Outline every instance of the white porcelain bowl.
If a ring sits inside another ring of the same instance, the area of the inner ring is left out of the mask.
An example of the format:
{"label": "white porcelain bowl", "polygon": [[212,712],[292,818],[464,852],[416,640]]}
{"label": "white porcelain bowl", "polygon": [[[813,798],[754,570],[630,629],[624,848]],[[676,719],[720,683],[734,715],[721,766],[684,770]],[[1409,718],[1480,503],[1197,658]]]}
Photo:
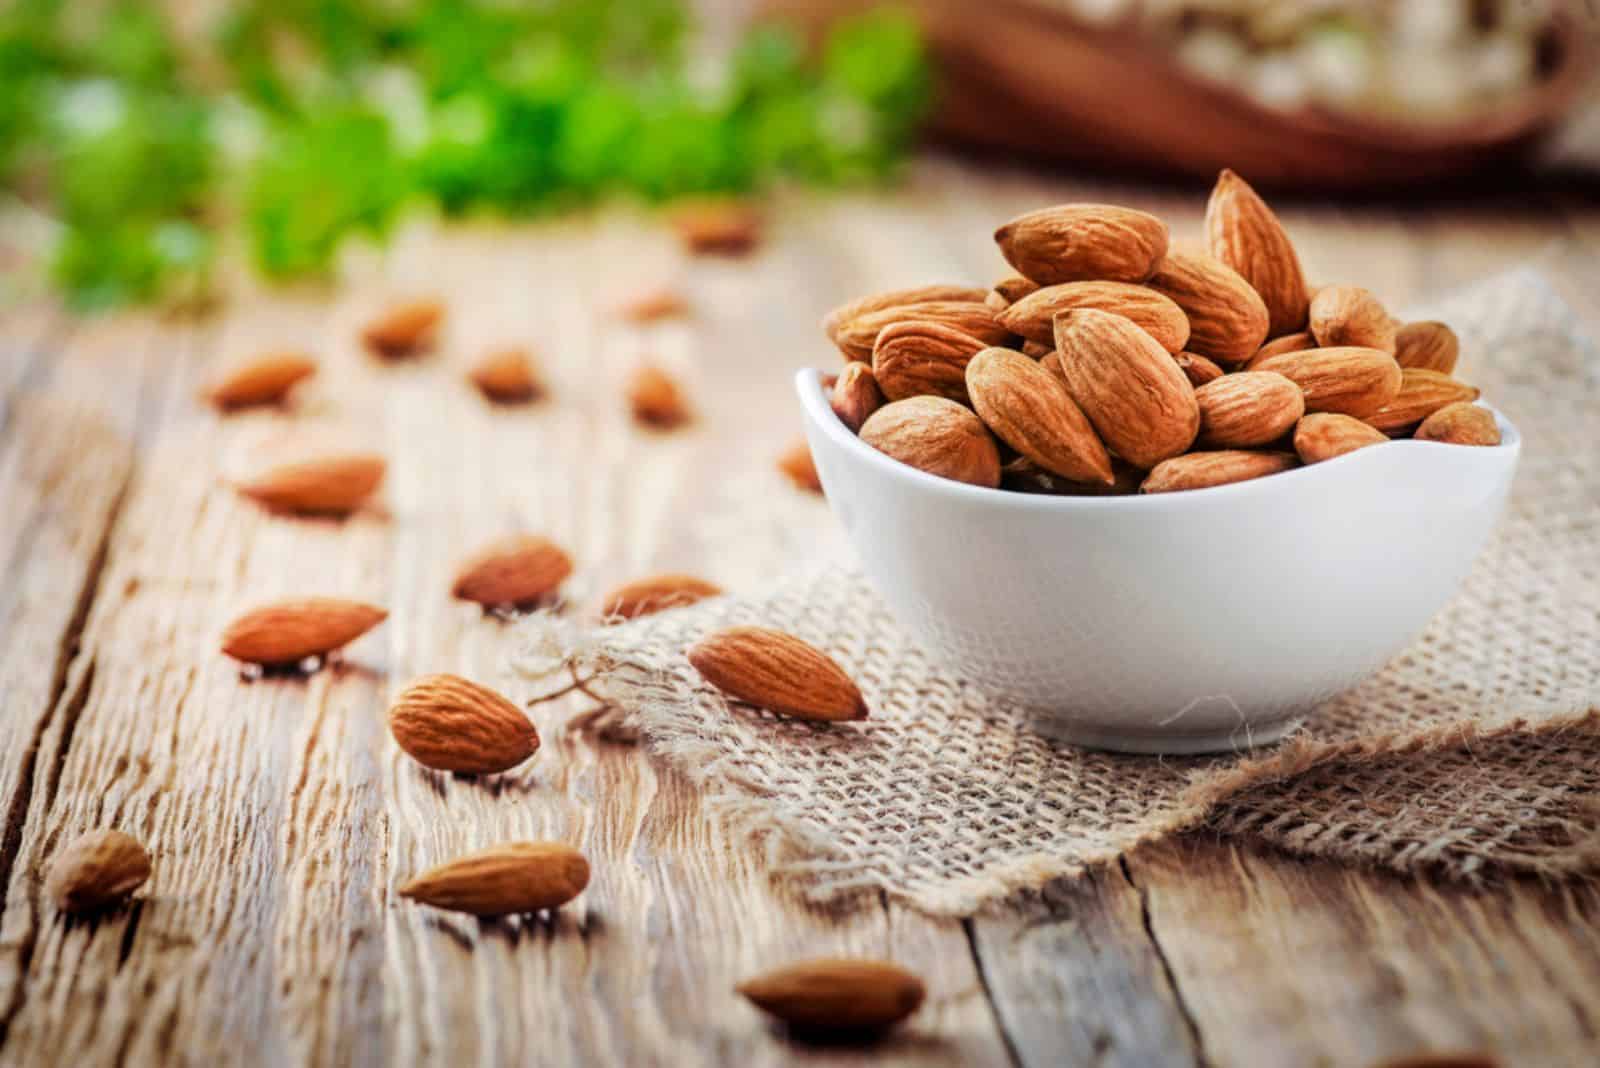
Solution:
{"label": "white porcelain bowl", "polygon": [[1321,703],[1365,678],[1410,643],[1457,589],[1502,512],[1520,450],[1520,434],[1497,412],[1504,443],[1491,449],[1399,440],[1263,479],[1197,491],[1105,498],[1046,496],[980,488],[932,476],[890,459],[857,439],[832,413],[817,370],[804,370],[796,380],[813,457],[831,506],[846,528],[869,578],[897,618],[958,674],[993,696],[1028,709],[1041,732],[1082,745],[1133,752],[1194,753],[1241,748],[1277,740]]}

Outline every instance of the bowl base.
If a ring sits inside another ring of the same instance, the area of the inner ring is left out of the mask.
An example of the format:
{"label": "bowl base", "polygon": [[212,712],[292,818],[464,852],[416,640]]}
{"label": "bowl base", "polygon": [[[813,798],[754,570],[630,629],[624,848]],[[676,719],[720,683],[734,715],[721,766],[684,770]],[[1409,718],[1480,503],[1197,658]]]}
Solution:
{"label": "bowl base", "polygon": [[1241,751],[1277,742],[1305,722],[1303,713],[1294,713],[1278,719],[1210,731],[1189,732],[1165,730],[1138,730],[1069,720],[1059,715],[1042,714],[1031,717],[1034,728],[1047,738],[1087,748],[1132,754],[1190,755]]}

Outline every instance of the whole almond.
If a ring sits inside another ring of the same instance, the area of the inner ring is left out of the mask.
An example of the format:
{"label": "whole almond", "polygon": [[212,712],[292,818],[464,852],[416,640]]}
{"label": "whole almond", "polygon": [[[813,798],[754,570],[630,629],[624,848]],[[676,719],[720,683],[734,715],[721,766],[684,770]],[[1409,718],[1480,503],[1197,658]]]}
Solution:
{"label": "whole almond", "polygon": [[823,487],[816,469],[808,443],[804,437],[798,437],[787,446],[779,455],[776,462],[779,471],[798,488],[812,493],[823,494]]}
{"label": "whole almond", "polygon": [[515,534],[498,539],[479,550],[461,564],[452,583],[452,596],[488,607],[503,605],[531,605],[549,598],[572,572],[572,560],[560,546],[540,535]]}
{"label": "whole almond", "polygon": [[652,364],[642,364],[633,371],[627,384],[627,396],[634,419],[641,424],[659,429],[671,429],[689,421],[689,408],[677,382],[662,369]]}
{"label": "whole almond", "polygon": [[1414,435],[1415,439],[1471,446],[1494,446],[1501,443],[1501,434],[1493,413],[1486,408],[1464,401],[1447,404],[1430,415],[1421,423]]}
{"label": "whole almond", "polygon": [[78,837],[52,859],[45,881],[45,892],[60,911],[68,913],[90,912],[121,902],[149,878],[152,868],[148,853],[137,840],[118,830],[102,829],[88,832]]}
{"label": "whole almond", "polygon": [[996,282],[993,287],[993,292],[999,295],[1004,302],[1008,306],[1026,297],[1040,288],[1038,283],[1018,275],[1011,275]]}
{"label": "whole almond", "polygon": [[1448,405],[1478,399],[1479,390],[1458,380],[1443,372],[1406,367],[1402,372],[1402,383],[1396,395],[1387,404],[1363,417],[1370,425],[1391,435],[1403,434],[1414,428],[1430,415]]}
{"label": "whole almond", "polygon": [[358,509],[379,486],[386,472],[386,461],[379,455],[362,453],[332,455],[280,465],[236,485],[237,492],[271,511],[290,514],[345,515]]}
{"label": "whole almond", "polygon": [[1193,385],[1197,388],[1226,374],[1218,364],[1203,356],[1186,351],[1174,354],[1174,359]]}
{"label": "whole almond", "polygon": [[931,322],[905,321],[888,326],[880,332],[872,358],[872,370],[875,382],[886,398],[891,401],[926,395],[942,396],[966,404],[965,368],[972,356],[985,347],[984,342],[955,328]]}
{"label": "whole almond", "polygon": [[1435,371],[1447,374],[1453,373],[1459,356],[1459,340],[1453,330],[1444,323],[1433,321],[1418,321],[1401,326],[1396,334],[1396,360],[1402,366]]}
{"label": "whole almond", "polygon": [[946,327],[975,338],[984,345],[1000,344],[1009,338],[1009,332],[999,323],[994,310],[980,301],[953,300],[939,300],[892,306],[862,314],[842,324],[835,342],[847,359],[871,362],[881,331],[900,323],[919,322]]}
{"label": "whole almond", "polygon": [[1296,382],[1304,392],[1307,411],[1327,411],[1366,417],[1390,402],[1401,389],[1401,371],[1393,357],[1381,350],[1358,347],[1331,347],[1280,354],[1250,365],[1252,371],[1274,371]]}
{"label": "whole almond", "polygon": [[885,403],[886,399],[877,383],[870,365],[859,361],[852,361],[838,375],[833,386],[830,398],[830,406],[838,418],[853,432],[857,432],[868,417]]}
{"label": "whole almond", "polygon": [[1247,370],[1254,369],[1254,365],[1261,361],[1284,353],[1308,350],[1318,347],[1315,339],[1309,331],[1300,331],[1274,338],[1266,342],[1254,355],[1246,366]]}
{"label": "whole almond", "polygon": [[1244,481],[1275,474],[1298,466],[1298,458],[1291,453],[1225,450],[1194,452],[1163,461],[1150,472],[1141,487],[1141,492],[1151,494],[1201,489]]}
{"label": "whole almond", "polygon": [[736,256],[748,253],[759,243],[762,233],[762,216],[754,204],[736,199],[714,197],[687,201],[674,207],[670,213],[670,222],[685,248],[694,254]]}
{"label": "whole almond", "polygon": [[1084,308],[1093,308],[1125,316],[1146,331],[1170,352],[1182,351],[1190,333],[1190,323],[1183,310],[1169,298],[1148,287],[1121,282],[1083,281],[1043,287],[1017,301],[998,314],[999,322],[1011,332],[1038,343],[1052,344],[1054,339],[1054,318],[1057,313]]}
{"label": "whole almond", "polygon": [[1210,255],[1235,271],[1258,293],[1268,311],[1268,338],[1306,329],[1308,310],[1308,287],[1295,249],[1278,218],[1246,182],[1229,169],[1222,170],[1205,209],[1206,244]]}
{"label": "whole almond", "polygon": [[1354,346],[1378,349],[1393,354],[1396,350],[1396,331],[1390,315],[1373,294],[1361,287],[1344,285],[1323,286],[1311,302],[1309,315],[1310,331],[1321,347]]}
{"label": "whole almond", "polygon": [[580,894],[589,883],[590,867],[583,855],[569,845],[556,842],[516,842],[499,845],[462,857],[418,875],[399,889],[399,895],[434,907],[486,917],[532,912],[561,906]]}
{"label": "whole almond", "polygon": [[540,746],[538,733],[523,711],[498,693],[454,674],[433,674],[415,680],[398,695],[388,714],[390,731],[400,748],[422,765],[431,769],[464,774],[489,774],[509,770],[532,756]]}
{"label": "whole almond", "polygon": [[627,321],[637,323],[649,323],[670,318],[680,318],[689,314],[689,302],[679,290],[666,285],[637,291],[617,305],[615,314]]}
{"label": "whole almond", "polygon": [[889,403],[872,415],[861,428],[860,440],[894,459],[933,475],[992,488],[999,484],[1000,457],[995,441],[981,420],[971,410],[944,397],[920,396]]}
{"label": "whole almond", "polygon": [[1147,469],[1190,448],[1199,429],[1199,412],[1194,390],[1183,371],[1161,345],[1125,317],[1088,309],[1063,313],[1054,320],[1060,370],[1069,391],[1106,446],[1131,463]]}
{"label": "whole almond", "polygon": [[234,367],[212,384],[205,392],[206,399],[220,409],[230,410],[254,406],[281,404],[294,386],[315,373],[316,363],[300,352],[284,350],[264,354]]}
{"label": "whole almond", "polygon": [[533,400],[543,393],[543,388],[530,354],[522,348],[505,348],[488,353],[469,373],[469,379],[489,401],[502,404],[517,404]]}
{"label": "whole almond", "polygon": [[690,663],[708,683],[731,698],[775,712],[809,720],[824,721],[858,720],[867,717],[868,708],[857,686],[836,662],[813,646],[783,631],[763,627],[739,626],[716,631],[693,644],[686,652]]}
{"label": "whole almond", "polygon": [[1293,439],[1294,449],[1303,463],[1312,464],[1331,459],[1367,446],[1386,443],[1389,439],[1386,435],[1353,416],[1335,413],[1312,413],[1302,418],[1296,427]]}
{"label": "whole almond", "polygon": [[1269,316],[1261,297],[1241,275],[1214,257],[1171,250],[1148,281],[1150,288],[1171,298],[1186,316],[1189,328],[1185,347],[1191,351],[1223,363],[1240,363],[1252,357],[1267,336]]}
{"label": "whole almond", "polygon": [[1305,413],[1304,395],[1297,384],[1277,373],[1268,371],[1230,374],[1197,388],[1195,392],[1200,414],[1199,444],[1206,448],[1221,449],[1252,448],[1274,442],[1290,431]]}
{"label": "whole almond", "polygon": [[367,347],[376,354],[388,358],[396,358],[409,355],[432,345],[445,313],[445,306],[438,299],[426,298],[397,303],[388,307],[363,328],[362,338]]}
{"label": "whole almond", "polygon": [[966,367],[967,389],[977,413],[999,439],[1046,470],[1069,480],[1110,484],[1114,481],[1108,452],[1058,376],[1021,353],[1002,348],[988,348],[977,354]]}
{"label": "whole almond", "polygon": [[704,599],[721,595],[724,591],[716,585],[693,576],[682,574],[668,573],[631,581],[615,587],[602,598],[599,614],[602,620],[610,622],[625,621],[692,604]]}
{"label": "whole almond", "polygon": [[388,617],[384,609],[359,602],[330,597],[306,597],[275,602],[255,609],[235,619],[222,633],[221,648],[225,654],[241,661],[268,666],[281,666],[295,664],[310,657],[324,655],[358,638]]}
{"label": "whole almond", "polygon": [[739,983],[736,991],[769,1015],[802,1032],[846,1034],[884,1030],[912,1014],[925,999],[925,987],[920,979],[897,964],[881,960],[828,958],[797,962]]}
{"label": "whole almond", "polygon": [[1025,213],[996,229],[994,237],[1007,261],[1026,279],[1045,286],[1080,280],[1139,282],[1149,277],[1168,249],[1168,228],[1159,218],[1144,212],[1117,206],[1097,204],[1066,204]]}
{"label": "whole almond", "polygon": [[[990,292],[980,287],[949,284],[936,284],[877,293],[848,302],[832,310],[823,318],[823,328],[830,341],[843,348],[842,338],[847,328],[864,316],[910,305],[930,303],[982,303]],[[869,355],[875,337],[865,339],[864,347]],[[851,342],[860,347],[859,342]]]}

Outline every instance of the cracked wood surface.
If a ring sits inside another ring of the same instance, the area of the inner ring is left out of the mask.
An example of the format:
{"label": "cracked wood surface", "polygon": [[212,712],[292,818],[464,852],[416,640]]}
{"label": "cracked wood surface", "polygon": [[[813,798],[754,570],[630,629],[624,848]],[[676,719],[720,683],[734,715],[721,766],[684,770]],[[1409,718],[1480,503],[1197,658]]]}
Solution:
{"label": "cracked wood surface", "polygon": [[[624,745],[550,731],[536,761],[483,783],[424,772],[396,751],[382,723],[389,696],[417,673],[452,670],[503,687],[512,629],[448,599],[449,574],[464,553],[510,528],[549,532],[579,560],[574,601],[650,569],[690,569],[736,590],[757,585],[786,563],[837,544],[826,506],[789,491],[769,465],[798,427],[787,385],[792,368],[829,358],[813,324],[833,302],[871,288],[1001,273],[986,234],[1017,211],[1061,199],[1128,200],[1168,216],[1179,239],[1197,236],[1203,193],[1103,187],[929,161],[903,192],[781,202],[768,248],[748,263],[681,262],[658,227],[622,214],[535,228],[407,232],[381,262],[353,258],[338,294],[251,294],[199,324],[137,316],[75,324],[46,309],[8,317],[0,330],[0,732],[0,894],[0,1063],[408,1063],[1354,1065],[1422,1049],[1498,1049],[1514,1064],[1575,1064],[1600,1041],[1600,891],[1521,885],[1479,894],[1252,853],[1199,836],[1160,846],[1023,903],[966,922],[931,919],[891,904],[845,913],[805,906],[765,876],[760,852],[708,819],[684,779]],[[1574,296],[1596,291],[1596,218],[1576,204],[1535,202],[1519,211],[1286,208],[1284,214],[1315,277],[1362,280],[1397,305],[1533,258]],[[927,978],[931,999],[909,1028],[870,1050],[802,1048],[769,1028],[730,992],[734,981],[768,964],[825,952],[891,955]],[[483,923],[412,906],[393,892],[414,871],[495,840],[543,835],[575,842],[595,863],[591,888],[550,918]],[[388,606],[391,619],[314,678],[246,682],[216,650],[216,632],[250,604],[300,591],[348,595]],[[229,493],[225,481],[281,449],[288,434],[378,446],[391,462],[383,503],[341,523],[268,518]],[[151,846],[156,873],[131,907],[90,921],[63,922],[37,892],[47,859],[76,833],[103,824],[124,828]],[[219,418],[194,403],[195,387],[225,361],[271,343],[305,346],[323,367],[292,410]],[[440,351],[413,364],[377,365],[354,347],[356,324],[389,294],[441,292],[453,315]],[[461,382],[463,367],[489,344],[531,343],[551,378],[551,399],[532,409],[490,409]],[[686,378],[701,418],[671,436],[634,431],[618,403],[621,377],[647,353]],[[640,331],[611,325],[605,311],[630,285],[677,276],[700,311],[694,321]]]}

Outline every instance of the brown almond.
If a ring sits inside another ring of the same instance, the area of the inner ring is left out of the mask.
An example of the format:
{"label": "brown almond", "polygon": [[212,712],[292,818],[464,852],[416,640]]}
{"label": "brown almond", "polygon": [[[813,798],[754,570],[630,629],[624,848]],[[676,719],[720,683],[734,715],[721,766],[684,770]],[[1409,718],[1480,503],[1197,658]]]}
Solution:
{"label": "brown almond", "polygon": [[1304,392],[1307,411],[1327,411],[1366,417],[1392,401],[1401,387],[1401,370],[1391,355],[1380,350],[1360,347],[1331,347],[1280,354],[1251,365],[1251,371],[1274,371],[1296,382]]}
{"label": "brown almond", "polygon": [[794,963],[739,983],[736,991],[765,1012],[800,1032],[844,1034],[879,1031],[889,1028],[913,1013],[925,999],[925,987],[920,979],[897,964],[881,960],[824,958]]}
{"label": "brown almond", "polygon": [[[843,304],[829,312],[823,319],[823,328],[830,341],[841,345],[841,338],[847,328],[863,316],[917,304],[934,303],[982,303],[990,292],[980,287],[950,284],[934,284],[872,294]],[[873,339],[866,339],[865,347],[870,352]]]}
{"label": "brown almond", "polygon": [[966,367],[967,389],[976,412],[999,439],[1046,470],[1072,481],[1113,483],[1111,461],[1102,443],[1058,376],[1022,354],[1005,348],[988,348],[977,354]]}
{"label": "brown almond", "polygon": [[1123,207],[1098,204],[1066,204],[1025,213],[996,229],[994,237],[1007,261],[1025,278],[1044,286],[1083,280],[1139,282],[1148,278],[1168,249],[1168,229],[1160,219],[1147,213]]}
{"label": "brown almond", "polygon": [[1226,373],[1218,364],[1203,356],[1186,351],[1174,354],[1174,359],[1193,385],[1197,388],[1221,377]]}
{"label": "brown almond", "polygon": [[1131,463],[1147,469],[1190,448],[1199,429],[1199,412],[1194,390],[1183,371],[1161,345],[1125,317],[1087,308],[1058,315],[1055,333],[1061,374],[1069,391],[1106,446]]}
{"label": "brown almond", "polygon": [[689,662],[709,684],[733,699],[775,712],[814,721],[860,720],[868,716],[867,706],[857,686],[836,662],[815,647],[783,631],[763,627],[739,626],[716,631],[693,644],[686,652]]}
{"label": "brown almond", "polygon": [[484,917],[507,915],[557,908],[573,899],[588,886],[591,868],[583,855],[572,847],[560,842],[516,842],[502,844],[459,858],[418,875],[399,889],[399,895],[434,907]]}
{"label": "brown almond", "polygon": [[945,397],[919,396],[889,403],[872,415],[861,428],[860,440],[896,460],[933,475],[992,488],[999,484],[1000,455],[994,439],[978,416],[964,406]]}
{"label": "brown almond", "polygon": [[842,324],[835,342],[847,359],[871,362],[881,331],[903,322],[922,322],[949,328],[975,338],[985,345],[1000,344],[1009,338],[1009,333],[999,322],[993,310],[980,301],[942,300],[892,306],[860,315]]}
{"label": "brown almond", "polygon": [[1239,363],[1251,358],[1267,337],[1269,319],[1267,309],[1260,296],[1239,273],[1211,256],[1170,251],[1147,283],[1151,289],[1170,298],[1185,314],[1189,328],[1185,346],[1178,346],[1223,363]]}
{"label": "brown almond", "polygon": [[924,395],[942,396],[966,404],[965,368],[972,356],[985,347],[984,342],[955,328],[931,322],[905,321],[886,327],[879,335],[872,359],[872,375],[885,398],[891,401]]}
{"label": "brown almond", "polygon": [[868,417],[885,403],[886,399],[878,385],[870,365],[860,361],[851,361],[838,375],[832,388],[830,406],[838,418],[853,432],[857,432]]}
{"label": "brown almond", "polygon": [[532,400],[543,394],[543,387],[530,354],[522,348],[506,348],[491,352],[469,372],[469,379],[489,401],[502,404],[517,404]]}
{"label": "brown almond", "polygon": [[366,346],[377,355],[387,358],[396,358],[410,355],[432,345],[445,313],[444,303],[436,299],[426,298],[397,303],[388,307],[362,329],[362,339]]}
{"label": "brown almond", "polygon": [[998,294],[1003,301],[1008,306],[1026,297],[1039,289],[1039,284],[1019,275],[1011,275],[996,282],[993,287],[993,293]]}
{"label": "brown almond", "polygon": [[759,244],[763,230],[761,213],[752,203],[730,198],[706,198],[682,202],[671,210],[670,219],[672,226],[686,250],[694,254],[734,256],[747,254]]}
{"label": "brown almond", "polygon": [[1042,343],[1024,339],[1021,349],[1024,355],[1036,360],[1042,360],[1055,354],[1053,336],[1049,343]]}
{"label": "brown almond", "polygon": [[1256,364],[1275,355],[1312,349],[1318,347],[1316,340],[1308,331],[1299,331],[1269,340],[1256,352],[1244,369],[1253,370]]}
{"label": "brown almond", "polygon": [[1310,464],[1322,462],[1368,446],[1386,443],[1389,439],[1386,435],[1353,416],[1336,413],[1312,413],[1302,418],[1296,427],[1293,439],[1294,449],[1303,463]]}
{"label": "brown almond", "polygon": [[121,902],[150,877],[152,867],[149,855],[138,841],[122,831],[110,829],[88,831],[74,840],[52,859],[45,881],[45,892],[61,912],[82,913],[98,910]]}
{"label": "brown almond", "polygon": [[264,354],[234,367],[212,384],[205,392],[206,399],[220,409],[227,410],[282,403],[293,386],[316,373],[316,363],[300,352],[284,350]]}
{"label": "brown almond", "polygon": [[1485,408],[1466,401],[1458,401],[1440,408],[1424,419],[1414,435],[1415,439],[1471,446],[1494,446],[1501,444],[1501,434],[1493,413]]}
{"label": "brown almond", "polygon": [[1259,295],[1268,311],[1268,338],[1306,329],[1309,297],[1305,277],[1293,245],[1277,216],[1244,180],[1230,170],[1223,169],[1207,203],[1205,215],[1206,242],[1210,255],[1238,273]]}
{"label": "brown almond", "polygon": [[1303,416],[1305,409],[1304,395],[1297,384],[1276,372],[1231,373],[1195,390],[1201,420],[1198,441],[1204,448],[1221,449],[1250,448],[1270,444],[1290,431]]}
{"label": "brown almond", "polygon": [[236,485],[237,492],[271,511],[294,514],[346,515],[358,509],[380,485],[386,472],[386,460],[376,454],[354,453],[332,455],[280,465]]}
{"label": "brown almond", "polygon": [[672,318],[686,317],[690,310],[688,301],[680,291],[672,287],[661,286],[637,291],[617,305],[616,313],[621,319],[636,323],[649,323]]}
{"label": "brown almond", "polygon": [[292,665],[313,656],[324,655],[360,637],[387,617],[385,609],[350,600],[325,597],[308,597],[279,601],[255,609],[235,619],[221,635],[221,648],[225,654],[241,661],[268,666]]}
{"label": "brown almond", "polygon": [[1358,286],[1332,285],[1322,287],[1310,303],[1309,329],[1321,347],[1353,346],[1378,349],[1394,355],[1396,348],[1396,331],[1389,313],[1371,292]]}
{"label": "brown almond", "polygon": [[1150,494],[1202,489],[1254,479],[1282,472],[1298,466],[1298,458],[1292,453],[1225,450],[1193,452],[1163,461],[1152,470],[1141,486],[1141,492]]}
{"label": "brown almond", "polygon": [[688,405],[677,382],[663,370],[653,364],[642,364],[632,372],[627,387],[627,397],[634,418],[638,423],[658,429],[670,429],[686,423],[690,416]]}
{"label": "brown almond", "polygon": [[798,437],[787,446],[779,455],[776,462],[777,469],[798,488],[811,493],[822,494],[823,488],[812,457],[808,443],[804,437]]}
{"label": "brown almond", "polygon": [[1459,357],[1459,338],[1447,324],[1435,321],[1419,321],[1402,325],[1396,333],[1395,346],[1396,360],[1401,366],[1435,371],[1447,374],[1453,373]]}
{"label": "brown almond", "polygon": [[538,732],[521,709],[494,691],[454,674],[433,674],[416,679],[398,695],[388,714],[390,731],[399,747],[424,767],[461,774],[490,774],[508,770],[532,756],[540,746]]}
{"label": "brown almond", "polygon": [[1083,281],[1043,287],[1013,304],[998,315],[999,322],[1013,333],[1039,343],[1054,344],[1054,316],[1061,312],[1085,308],[1093,308],[1125,316],[1146,331],[1170,352],[1182,351],[1190,333],[1190,324],[1182,309],[1169,298],[1145,286],[1117,282]]}
{"label": "brown almond", "polygon": [[692,604],[704,599],[719,596],[724,592],[720,587],[696,577],[684,574],[668,573],[635,580],[617,586],[602,598],[599,614],[602,620],[609,622],[625,621]]}
{"label": "brown almond", "polygon": [[1479,395],[1479,390],[1458,380],[1443,372],[1406,367],[1402,372],[1402,383],[1397,393],[1386,405],[1362,417],[1371,425],[1391,435],[1401,435],[1416,427],[1429,416],[1447,405],[1475,400]]}
{"label": "brown almond", "polygon": [[452,583],[452,597],[489,607],[504,605],[523,606],[532,605],[550,598],[572,572],[572,560],[561,547],[545,537],[529,534],[513,534],[496,540],[476,552],[461,564]]}

